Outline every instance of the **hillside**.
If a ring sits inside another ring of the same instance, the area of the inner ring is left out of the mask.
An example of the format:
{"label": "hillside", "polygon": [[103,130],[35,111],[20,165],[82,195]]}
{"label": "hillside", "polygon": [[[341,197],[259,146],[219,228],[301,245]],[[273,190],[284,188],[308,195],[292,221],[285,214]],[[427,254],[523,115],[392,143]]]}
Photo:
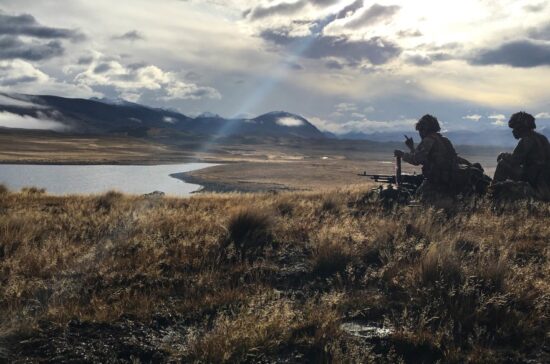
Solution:
{"label": "hillside", "polygon": [[187,199],[133,197],[112,193],[94,197],[50,197],[32,189],[18,194],[1,191],[0,208],[0,361],[43,362],[222,362],[302,363],[343,362],[414,363],[439,361],[449,363],[541,363],[550,361],[548,342],[550,297],[548,204],[497,206],[481,203],[445,212],[426,207],[405,207],[389,211],[364,201],[365,189],[308,193],[202,195]]}
{"label": "hillside", "polygon": [[251,135],[266,137],[290,137],[314,139],[323,139],[325,135],[303,117],[285,112],[272,112],[249,119],[228,119],[206,113],[193,118],[175,111],[149,107],[131,102],[100,99],[77,99],[43,95],[0,94],[0,113],[4,114],[0,121],[7,120],[12,128],[50,129],[60,132],[79,134],[111,134],[137,136],[155,135],[159,133],[181,135],[212,136],[221,137]]}

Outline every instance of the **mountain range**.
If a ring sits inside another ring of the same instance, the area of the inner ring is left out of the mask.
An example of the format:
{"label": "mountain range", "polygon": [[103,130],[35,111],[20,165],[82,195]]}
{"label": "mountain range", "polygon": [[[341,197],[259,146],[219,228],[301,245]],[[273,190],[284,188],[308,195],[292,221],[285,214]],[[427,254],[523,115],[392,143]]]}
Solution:
{"label": "mountain range", "polygon": [[[337,134],[321,131],[302,116],[282,111],[267,113],[254,118],[226,118],[208,112],[194,117],[185,115],[177,111],[151,107],[119,99],[115,100],[94,98],[90,99],[68,98],[45,95],[31,95],[0,93],[0,128],[44,129],[77,134],[110,134],[142,137],[149,136],[167,135],[173,138],[198,136],[219,137],[244,136],[269,137],[286,137],[306,139],[325,139],[366,140],[378,142],[404,142],[403,132],[379,132],[375,130]],[[482,130],[449,131],[444,133],[455,145],[471,145],[511,147],[517,143],[507,127]],[[550,138],[550,128],[543,128],[538,130]],[[411,130],[405,133],[418,139],[415,130]]]}
{"label": "mountain range", "polygon": [[322,139],[326,136],[303,117],[283,111],[267,113],[257,117],[248,119],[241,118],[227,119],[217,115],[205,113],[194,118],[175,111],[150,107],[122,100],[94,99],[77,99],[43,95],[29,95],[0,93],[0,114],[5,116],[0,118],[0,122],[12,114],[10,124],[1,123],[4,127],[21,128],[49,129],[61,132],[68,132],[80,134],[121,134],[135,136],[146,136],[150,133],[172,130],[193,135],[204,135],[224,137],[248,135],[282,137],[292,137],[312,139]]}

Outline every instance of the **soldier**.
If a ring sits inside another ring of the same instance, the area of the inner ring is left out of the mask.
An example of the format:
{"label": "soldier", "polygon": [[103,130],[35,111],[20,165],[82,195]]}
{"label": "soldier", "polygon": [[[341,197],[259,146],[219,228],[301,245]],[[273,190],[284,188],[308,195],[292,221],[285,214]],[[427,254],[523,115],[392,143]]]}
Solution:
{"label": "soldier", "polygon": [[416,123],[416,129],[419,133],[421,141],[415,149],[412,138],[407,138],[406,144],[410,150],[410,153],[406,153],[400,150],[394,152],[396,156],[401,156],[404,161],[414,165],[422,165],[422,170],[425,180],[419,188],[417,192],[422,199],[434,200],[439,198],[443,195],[447,196],[456,194],[458,190],[455,177],[458,169],[459,158],[453,146],[450,141],[439,133],[440,127],[438,119],[431,115],[425,115]]}
{"label": "soldier", "polygon": [[536,126],[535,119],[532,115],[525,112],[519,112],[512,115],[508,123],[509,127],[513,129],[512,132],[514,137],[519,140],[518,144],[512,153],[501,153],[497,158],[498,163],[492,183],[499,183],[508,180],[519,182],[526,182],[534,189],[535,193],[538,197],[546,200],[550,200],[550,144],[547,138],[542,134],[535,132]]}

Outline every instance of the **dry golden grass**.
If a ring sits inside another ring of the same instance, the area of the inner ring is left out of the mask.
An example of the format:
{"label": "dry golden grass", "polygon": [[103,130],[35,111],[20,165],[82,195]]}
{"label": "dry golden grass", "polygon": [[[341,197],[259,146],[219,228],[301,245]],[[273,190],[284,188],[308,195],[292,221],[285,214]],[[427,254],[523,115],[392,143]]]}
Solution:
{"label": "dry golden grass", "polygon": [[[115,356],[121,361],[246,362],[430,362],[438,360],[445,362],[543,362],[547,360],[550,305],[550,204],[536,203],[497,207],[485,202],[456,207],[456,211],[443,211],[428,207],[401,207],[388,210],[364,201],[364,190],[355,189],[318,193],[244,194],[201,195],[182,199],[127,196],[112,192],[99,196],[56,197],[33,190],[14,194],[0,187],[0,355],[19,360],[89,360],[104,361]],[[393,329],[387,338],[358,338],[341,329],[341,324],[350,321]]]}

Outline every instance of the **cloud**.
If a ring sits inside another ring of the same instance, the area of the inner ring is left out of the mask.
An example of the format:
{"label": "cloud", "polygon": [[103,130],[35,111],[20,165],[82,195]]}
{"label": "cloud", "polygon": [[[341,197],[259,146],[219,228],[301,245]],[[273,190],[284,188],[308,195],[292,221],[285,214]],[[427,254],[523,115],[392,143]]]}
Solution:
{"label": "cloud", "polygon": [[477,122],[482,118],[482,116],[478,114],[473,114],[471,115],[467,115],[462,117],[462,119],[469,120]]}
{"label": "cloud", "polygon": [[61,40],[67,40],[77,41],[86,38],[80,31],[70,29],[49,27],[39,24],[33,16],[28,14],[16,15],[9,15],[0,11],[0,59],[21,59],[34,61],[38,61],[60,56],[64,54],[64,49]]}
{"label": "cloud", "polygon": [[344,122],[340,122],[322,119],[317,117],[308,117],[308,120],[321,130],[331,132],[337,134],[343,134],[352,132],[369,133],[390,132],[408,130],[413,129],[417,119],[378,120],[371,120],[367,118],[358,118],[354,120]]}
{"label": "cloud", "polygon": [[537,4],[532,4],[524,6],[523,9],[529,12],[532,12],[536,13],[541,11],[545,9],[547,5],[547,3],[546,2],[542,2]]}
{"label": "cloud", "polygon": [[334,57],[343,59],[355,63],[366,60],[375,65],[385,64],[397,56],[401,53],[401,48],[396,44],[379,37],[375,37],[363,40],[352,40],[346,36],[324,36],[320,34],[316,34],[307,36],[299,36],[295,37],[289,34],[289,29],[272,29],[264,30],[260,35],[263,39],[279,46],[291,53],[308,58],[318,59]]}
{"label": "cloud", "polygon": [[247,10],[242,15],[253,21],[273,16],[282,16],[294,14],[303,9],[310,4],[322,7],[332,5],[338,2],[340,0],[301,0],[293,2],[281,2],[277,4],[268,6],[260,5]]}
{"label": "cloud", "polygon": [[550,119],[550,112],[540,112],[542,113],[538,113],[535,117],[538,119]]}
{"label": "cloud", "polygon": [[357,111],[358,108],[356,104],[354,103],[340,103],[336,105],[336,112],[340,113],[344,113]]}
{"label": "cloud", "polygon": [[18,96],[12,95],[0,94],[0,105],[4,106],[8,106],[25,108],[42,109],[46,107],[42,105],[36,104],[23,95],[16,95]]}
{"label": "cloud", "polygon": [[136,41],[140,40],[144,40],[145,38],[141,33],[136,30],[132,30],[125,33],[121,35],[113,37],[112,39],[117,40],[124,40],[133,42]]}
{"label": "cloud", "polygon": [[299,119],[291,117],[285,117],[277,119],[276,123],[283,126],[292,127],[296,127],[301,126],[303,125],[303,121]]}
{"label": "cloud", "polygon": [[64,49],[62,45],[59,41],[52,41],[45,43],[41,43],[33,41],[29,42],[24,42],[17,37],[9,36],[0,36],[0,59],[22,59],[36,61],[47,59],[61,55],[64,53]]}
{"label": "cloud", "polygon": [[13,86],[25,83],[34,83],[45,82],[49,80],[49,76],[37,69],[29,63],[21,60],[14,60],[10,61],[0,61],[0,86]]}
{"label": "cloud", "polygon": [[326,68],[336,70],[340,70],[344,68],[344,64],[335,59],[328,59],[325,63]]}
{"label": "cloud", "polygon": [[506,125],[505,119],[506,121],[506,116],[503,114],[494,114],[487,117],[492,120],[493,120],[492,123],[493,125],[502,126]]}
{"label": "cloud", "polygon": [[285,2],[270,6],[258,6],[246,11],[245,14],[250,20],[256,20],[276,15],[289,15],[294,13],[302,9],[307,5],[307,1],[298,1],[293,3],[287,3]]}
{"label": "cloud", "polygon": [[476,65],[508,65],[512,67],[527,68],[550,65],[550,44],[534,42],[527,40],[519,40],[505,43],[494,49],[486,49],[478,51],[470,60],[470,63]]}
{"label": "cloud", "polygon": [[100,64],[96,66],[93,70],[94,73],[99,74],[104,73],[110,70],[111,69],[111,65],[108,63],[100,63]]}
{"label": "cloud", "polygon": [[296,62],[288,61],[284,61],[283,64],[287,67],[294,70],[303,70],[304,68],[302,65]]}
{"label": "cloud", "polygon": [[165,100],[182,99],[189,99],[196,100],[205,98],[216,99],[220,99],[221,95],[215,88],[200,86],[194,83],[185,81],[178,74],[164,71],[157,66],[138,63],[134,63],[129,65],[125,65],[119,60],[108,59],[102,55],[98,54],[92,63],[87,66],[83,69],[78,70],[78,66],[68,71],[76,73],[74,80],[77,84],[92,87],[113,87],[124,98],[131,101],[138,101],[144,91],[154,91],[159,99]]}
{"label": "cloud", "polygon": [[432,60],[429,56],[418,54],[412,54],[414,55],[409,55],[406,57],[406,61],[411,64],[413,64],[417,66],[425,66],[430,65],[434,62]]}
{"label": "cloud", "polygon": [[546,24],[548,25],[539,28],[535,28],[530,31],[529,33],[529,37],[536,40],[549,41],[550,41],[550,23]]}
{"label": "cloud", "polygon": [[53,94],[61,96],[74,97],[84,97],[101,96],[101,94],[92,91],[89,87],[82,85],[76,85],[65,82],[61,82],[45,73],[27,61],[16,59],[14,60],[8,60],[0,61],[0,87],[5,87],[7,92],[11,93],[15,92],[33,94]]}
{"label": "cloud", "polygon": [[401,38],[407,38],[420,37],[424,34],[418,30],[402,30],[397,32],[397,36]]}
{"label": "cloud", "polygon": [[38,115],[40,117],[23,116],[7,112],[0,112],[0,127],[10,128],[27,129],[51,130],[58,131],[64,131],[70,128],[66,125],[57,121],[44,118],[41,118],[46,115],[39,112]]}
{"label": "cloud", "polygon": [[39,24],[33,16],[28,14],[14,15],[10,15],[0,12],[0,35],[9,35],[16,36],[21,35],[35,38],[56,39],[65,39],[80,40],[84,38],[84,35],[79,31],[72,29],[48,27]]}
{"label": "cloud", "polygon": [[387,6],[376,4],[374,4],[359,15],[354,17],[345,25],[347,28],[356,29],[368,26],[372,26],[384,21],[390,20],[402,7],[395,5]]}
{"label": "cloud", "polygon": [[340,19],[345,18],[351,16],[364,6],[364,0],[357,0],[345,7],[337,13],[336,18],[336,19]]}

